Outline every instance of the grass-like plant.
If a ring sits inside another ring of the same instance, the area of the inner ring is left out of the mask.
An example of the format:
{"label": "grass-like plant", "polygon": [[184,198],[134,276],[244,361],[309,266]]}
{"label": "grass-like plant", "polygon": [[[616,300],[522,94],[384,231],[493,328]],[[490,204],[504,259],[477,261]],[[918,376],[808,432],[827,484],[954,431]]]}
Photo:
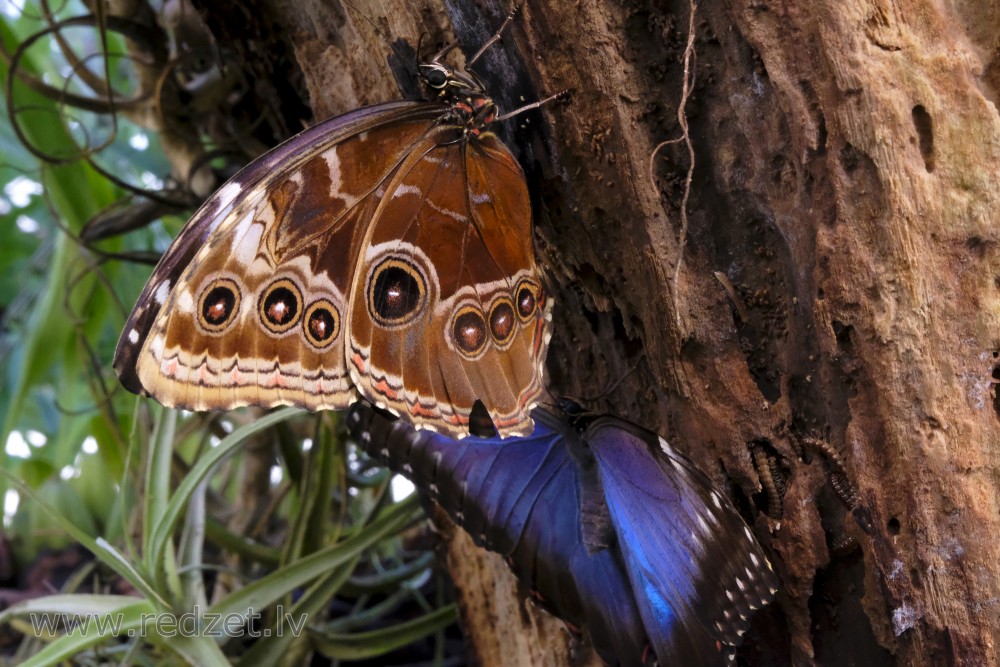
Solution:
{"label": "grass-like plant", "polygon": [[224,415],[180,413],[120,390],[109,363],[126,314],[149,273],[149,260],[162,251],[198,198],[168,176],[174,163],[158,151],[157,131],[171,125],[163,90],[178,63],[144,59],[138,23],[90,12],[77,2],[50,8],[43,2],[36,10],[7,8],[0,19],[2,97],[8,113],[0,131],[0,436],[8,446],[0,459],[0,490],[5,500],[4,542],[13,572],[44,571],[44,557],[80,545],[91,554],[46,591],[6,580],[0,622],[8,639],[0,651],[11,664],[307,664],[316,657],[333,662],[372,659],[423,639],[425,656],[445,662],[444,630],[455,623],[455,607],[446,603],[431,554],[411,547],[406,531],[419,523],[423,513],[415,497],[392,500],[390,474],[375,467],[344,440],[337,415],[248,409]]}

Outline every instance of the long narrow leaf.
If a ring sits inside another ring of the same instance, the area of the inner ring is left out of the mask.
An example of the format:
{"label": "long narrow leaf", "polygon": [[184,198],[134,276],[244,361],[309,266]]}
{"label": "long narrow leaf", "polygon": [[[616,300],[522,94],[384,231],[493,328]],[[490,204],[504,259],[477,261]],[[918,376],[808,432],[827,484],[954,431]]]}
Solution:
{"label": "long narrow leaf", "polygon": [[383,655],[443,629],[456,622],[458,617],[456,605],[450,604],[416,619],[373,631],[348,634],[332,634],[312,633],[314,645],[323,655],[336,660],[365,660]]}
{"label": "long narrow leaf", "polygon": [[[243,614],[262,610],[289,593],[346,562],[386,537],[399,531],[423,515],[416,496],[412,496],[393,506],[363,529],[340,543],[312,554],[250,584],[212,606],[209,611],[222,614]],[[225,641],[228,637],[220,636],[219,641]]]}
{"label": "long narrow leaf", "polygon": [[[297,647],[301,652],[301,640],[305,637],[292,631],[291,624],[284,618],[274,618],[269,628],[270,632],[258,640],[254,644],[241,658],[238,664],[242,667],[251,667],[255,665],[301,664],[303,656],[294,656]],[[279,608],[276,612],[286,616],[288,620],[304,624],[305,620],[316,617],[341,587],[359,562],[359,554],[331,571],[314,584],[288,611]]]}
{"label": "long narrow leaf", "polygon": [[[20,663],[21,667],[47,667],[57,665],[90,648],[117,636],[140,631],[144,623],[156,613],[155,607],[147,601],[137,601],[134,597],[120,596],[89,596],[54,596],[31,601],[33,605],[21,603],[4,613],[0,618],[5,618],[10,614],[75,614],[70,609],[81,610],[79,616],[80,624],[51,643],[32,657]],[[89,603],[96,609],[105,604],[94,600],[88,601],[68,598],[107,598],[107,607],[102,611],[82,611]]]}
{"label": "long narrow leaf", "polygon": [[151,601],[166,608],[166,603],[151,584],[147,581],[144,575],[135,568],[116,550],[104,540],[94,538],[79,528],[60,512],[40,499],[34,491],[7,471],[0,467],[0,475],[49,514],[71,537],[94,554],[100,560],[125,579]]}
{"label": "long narrow leaf", "polygon": [[158,579],[163,576],[162,564],[165,550],[183,510],[199,483],[208,478],[218,464],[228,456],[249,437],[304,411],[294,408],[286,408],[269,414],[253,423],[245,425],[227,436],[215,447],[201,457],[192,469],[182,480],[164,511],[156,521],[146,550],[146,560],[151,570]]}
{"label": "long narrow leaf", "polygon": [[[94,277],[85,275],[70,286],[69,276],[83,266],[81,252],[72,239],[61,233],[56,239],[43,294],[34,303],[20,353],[14,357],[18,365],[6,403],[7,412],[0,427],[0,442],[5,442],[8,434],[17,426],[24,402],[30,389],[41,381],[46,372],[57,366],[63,377],[77,377],[86,371],[72,344],[74,329],[65,309],[73,313],[86,313]],[[115,189],[85,162],[46,166],[41,177],[46,200],[70,230],[80,230],[88,218],[116,199]],[[56,102],[20,85],[13,85],[17,103],[32,111],[16,115],[26,139],[37,145],[73,148],[75,144]],[[9,53],[18,39],[4,20],[0,22],[0,37]],[[36,75],[44,68],[27,52],[18,64],[25,71]],[[6,81],[11,74],[7,60],[0,59],[0,81]]]}

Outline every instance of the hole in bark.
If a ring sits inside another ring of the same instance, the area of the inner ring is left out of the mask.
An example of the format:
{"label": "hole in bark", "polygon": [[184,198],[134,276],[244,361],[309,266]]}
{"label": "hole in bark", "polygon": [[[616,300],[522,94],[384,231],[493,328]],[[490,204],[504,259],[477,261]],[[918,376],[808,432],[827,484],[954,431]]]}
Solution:
{"label": "hole in bark", "polygon": [[825,291],[821,288],[820,287],[817,291],[817,300],[824,300],[825,298]]}
{"label": "hole in bark", "polygon": [[926,170],[930,173],[934,171],[935,163],[933,140],[933,125],[931,116],[922,105],[918,105],[912,108],[913,123],[918,135],[920,151],[924,161]]}
{"label": "hole in bark", "polygon": [[894,517],[888,521],[887,528],[890,535],[895,536],[899,534],[901,526],[899,520]]}
{"label": "hole in bark", "polygon": [[980,258],[983,258],[988,250],[992,242],[977,235],[970,236],[972,237],[967,238],[965,243],[968,250]]}
{"label": "hole in bark", "polygon": [[[862,552],[856,549],[848,555],[836,558],[828,566],[817,571],[812,594],[809,600],[809,611],[812,622],[810,633],[815,653],[815,665],[865,665],[871,667],[891,667],[897,662],[889,652],[878,644],[870,621],[861,601],[865,590],[865,564]],[[773,661],[753,664],[783,664]]]}
{"label": "hole in bark", "polygon": [[846,143],[840,152],[840,161],[843,168],[848,174],[852,174],[858,167],[861,161],[860,155],[852,144]]}
{"label": "hole in bark", "polygon": [[[1000,417],[1000,388],[1000,384],[994,382],[993,387],[993,404],[994,410],[998,417]],[[993,371],[992,376],[993,380],[1000,382],[1000,366],[996,366]],[[994,352],[994,356],[996,356],[997,352]]]}
{"label": "hole in bark", "polygon": [[850,351],[852,347],[851,336],[853,332],[853,327],[837,320],[833,320],[832,325],[836,340],[839,346],[846,351]]}

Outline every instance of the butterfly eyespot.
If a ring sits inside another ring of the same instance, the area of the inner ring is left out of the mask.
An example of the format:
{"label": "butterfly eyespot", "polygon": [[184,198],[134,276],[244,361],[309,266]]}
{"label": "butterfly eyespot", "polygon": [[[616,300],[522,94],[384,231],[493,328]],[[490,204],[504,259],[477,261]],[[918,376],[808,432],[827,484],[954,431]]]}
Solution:
{"label": "butterfly eyespot", "polygon": [[328,299],[320,299],[309,305],[303,318],[303,331],[307,341],[316,348],[322,349],[330,345],[339,335],[340,321],[338,311]]}
{"label": "butterfly eyespot", "polygon": [[537,309],[544,306],[544,295],[540,287],[528,281],[522,281],[518,286],[516,292],[517,309],[520,319],[525,322],[531,319],[535,314]]}
{"label": "butterfly eyespot", "polygon": [[458,310],[453,320],[452,329],[452,339],[459,352],[468,358],[473,358],[477,356],[485,349],[488,337],[487,332],[487,325],[482,313],[476,306],[466,305]]}
{"label": "butterfly eyespot", "polygon": [[489,324],[490,332],[494,340],[499,346],[503,346],[511,340],[515,334],[517,319],[515,315],[513,304],[509,298],[505,297],[500,297],[493,305],[490,310],[489,319]]}
{"label": "butterfly eyespot", "polygon": [[198,308],[198,322],[208,333],[221,333],[234,321],[239,310],[240,300],[240,290],[234,281],[226,278],[217,278],[209,283],[202,292]]}
{"label": "butterfly eyespot", "polygon": [[398,327],[412,322],[424,308],[426,301],[426,283],[420,271],[416,266],[398,258],[389,258],[382,261],[372,272],[368,287],[368,304],[369,312],[376,323],[384,327]]}
{"label": "butterfly eyespot", "polygon": [[283,333],[288,331],[297,324],[301,315],[302,296],[299,288],[290,280],[285,277],[272,283],[264,291],[259,300],[258,308],[261,321],[265,328],[272,333]]}

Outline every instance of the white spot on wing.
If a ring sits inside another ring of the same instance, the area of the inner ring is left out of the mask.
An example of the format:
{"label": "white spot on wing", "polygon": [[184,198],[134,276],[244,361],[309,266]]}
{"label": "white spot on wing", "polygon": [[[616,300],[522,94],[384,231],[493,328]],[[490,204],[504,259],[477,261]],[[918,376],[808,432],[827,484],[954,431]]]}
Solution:
{"label": "white spot on wing", "polygon": [[394,199],[403,196],[411,194],[416,195],[420,195],[421,191],[417,187],[409,185],[403,184],[396,188],[393,193],[392,198]]}
{"label": "white spot on wing", "polygon": [[233,257],[243,265],[250,265],[255,258],[260,245],[260,241],[264,226],[253,224],[255,210],[251,210],[238,225],[238,229],[233,236],[234,241],[232,251]]}
{"label": "white spot on wing", "polygon": [[342,179],[339,156],[335,148],[334,150],[329,150],[324,153],[324,157],[327,163],[331,185],[331,197],[338,198],[341,194],[339,187]]}
{"label": "white spot on wing", "polygon": [[160,305],[164,304],[169,293],[170,287],[170,280],[164,280],[158,286],[154,294],[154,299],[157,304]]}
{"label": "white spot on wing", "polygon": [[229,181],[220,188],[216,193],[214,198],[215,202],[219,209],[223,208],[230,204],[240,193],[242,189],[241,185],[233,181]]}
{"label": "white spot on wing", "polygon": [[156,359],[162,358],[165,344],[165,339],[162,334],[154,337],[150,345],[150,349]]}
{"label": "white spot on wing", "polygon": [[425,200],[425,204],[435,211],[460,223],[464,223],[467,221],[467,217],[460,213],[436,205],[429,199]]}
{"label": "white spot on wing", "polygon": [[128,339],[132,344],[136,344],[139,339],[139,332],[133,328],[128,335]]}
{"label": "white spot on wing", "polygon": [[178,310],[181,312],[189,313],[194,311],[194,301],[193,296],[190,290],[184,290],[178,298],[177,305]]}

